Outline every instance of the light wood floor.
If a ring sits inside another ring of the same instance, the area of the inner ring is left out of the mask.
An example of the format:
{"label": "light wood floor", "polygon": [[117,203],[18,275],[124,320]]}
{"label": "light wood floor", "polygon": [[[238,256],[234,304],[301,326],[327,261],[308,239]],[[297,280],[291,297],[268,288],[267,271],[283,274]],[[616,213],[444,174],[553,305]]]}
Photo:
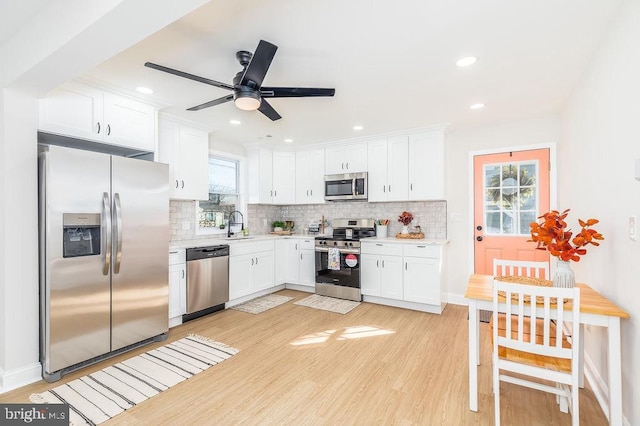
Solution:
{"label": "light wood floor", "polygon": [[[241,349],[239,354],[113,418],[103,425],[138,424],[208,425],[213,424],[277,424],[314,425],[318,424],[493,425],[493,398],[491,388],[491,351],[487,324],[481,324],[481,365],[479,369],[479,410],[476,414],[468,409],[467,326],[467,308],[448,304],[442,316],[364,303],[345,315],[294,305],[292,301],[261,314],[255,315],[229,309],[170,329],[169,342],[196,333]],[[570,425],[570,416],[558,411],[554,396],[504,383],[501,392],[503,425]],[[153,344],[66,376],[54,385],[43,381],[0,395],[0,402],[28,402],[29,393],[40,392],[160,345]],[[608,423],[590,389],[580,390],[580,425],[603,425]],[[278,293],[300,299],[309,294],[284,289]]]}

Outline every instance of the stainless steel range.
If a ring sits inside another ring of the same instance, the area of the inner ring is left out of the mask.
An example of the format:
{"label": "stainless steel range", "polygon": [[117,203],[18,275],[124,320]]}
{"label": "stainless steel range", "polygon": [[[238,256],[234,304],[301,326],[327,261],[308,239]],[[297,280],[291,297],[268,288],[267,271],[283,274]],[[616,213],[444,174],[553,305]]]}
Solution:
{"label": "stainless steel range", "polygon": [[375,219],[337,219],[332,221],[333,227],[333,237],[315,237],[315,264],[316,268],[315,279],[315,290],[316,294],[357,301],[362,300],[360,288],[360,238],[375,236]]}

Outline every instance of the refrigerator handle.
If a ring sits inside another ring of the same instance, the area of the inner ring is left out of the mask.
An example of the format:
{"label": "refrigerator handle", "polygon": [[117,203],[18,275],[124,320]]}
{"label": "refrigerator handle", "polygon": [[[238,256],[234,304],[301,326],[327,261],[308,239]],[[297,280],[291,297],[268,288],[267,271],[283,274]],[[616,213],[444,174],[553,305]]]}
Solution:
{"label": "refrigerator handle", "polygon": [[102,229],[101,233],[102,243],[103,266],[102,271],[103,275],[108,275],[111,265],[112,234],[111,225],[111,217],[109,197],[109,193],[105,192],[103,194],[102,217]]}
{"label": "refrigerator handle", "polygon": [[114,193],[114,204],[115,226],[116,250],[115,256],[114,269],[114,274],[118,274],[120,269],[122,253],[122,218],[121,205],[119,193]]}

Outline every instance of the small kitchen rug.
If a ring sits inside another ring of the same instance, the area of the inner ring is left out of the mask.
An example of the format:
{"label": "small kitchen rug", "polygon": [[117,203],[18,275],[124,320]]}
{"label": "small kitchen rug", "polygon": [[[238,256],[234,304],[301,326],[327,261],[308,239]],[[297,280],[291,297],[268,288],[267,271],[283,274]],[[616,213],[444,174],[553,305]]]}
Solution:
{"label": "small kitchen rug", "polygon": [[344,314],[349,312],[360,304],[360,302],[352,301],[314,294],[309,296],[294,303],[294,304],[337,313]]}
{"label": "small kitchen rug", "polygon": [[198,335],[189,335],[188,337],[178,340],[54,388],[45,392],[30,395],[30,400],[34,403],[66,403],[70,405],[70,425],[98,425],[144,401],[201,372],[236,354],[239,350]]}
{"label": "small kitchen rug", "polygon": [[272,294],[262,296],[232,307],[230,308],[232,309],[253,314],[258,314],[283,304],[293,299],[293,297],[284,296]]}

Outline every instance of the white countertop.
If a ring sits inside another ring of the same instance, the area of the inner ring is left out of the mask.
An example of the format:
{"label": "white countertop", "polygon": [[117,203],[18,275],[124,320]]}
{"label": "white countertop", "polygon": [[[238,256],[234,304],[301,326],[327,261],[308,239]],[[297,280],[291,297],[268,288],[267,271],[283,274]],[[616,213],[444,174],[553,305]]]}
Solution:
{"label": "white countertop", "polygon": [[403,239],[392,237],[369,237],[361,239],[361,243],[388,243],[401,244],[424,245],[445,245],[449,243],[449,240],[439,239]]}
{"label": "white countertop", "polygon": [[218,236],[213,236],[210,238],[206,238],[190,240],[185,240],[169,241],[169,248],[171,250],[209,246],[225,244],[240,244],[253,241],[253,242],[269,240],[288,239],[313,239],[317,236],[321,236],[322,235],[300,234],[281,235],[271,234],[262,234],[258,235],[250,235],[246,237],[235,237],[230,238]]}

